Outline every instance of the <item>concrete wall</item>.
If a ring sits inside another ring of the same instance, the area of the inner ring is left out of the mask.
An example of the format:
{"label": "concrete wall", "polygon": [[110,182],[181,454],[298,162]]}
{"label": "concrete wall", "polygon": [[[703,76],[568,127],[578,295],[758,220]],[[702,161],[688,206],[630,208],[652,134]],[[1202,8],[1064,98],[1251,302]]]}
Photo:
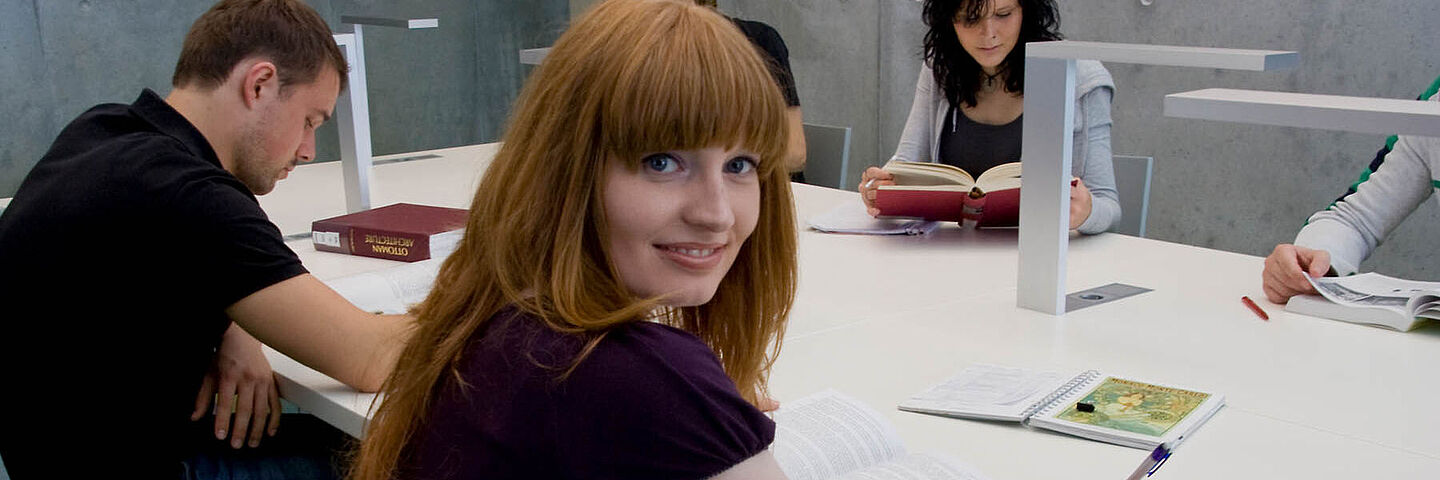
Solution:
{"label": "concrete wall", "polygon": [[[518,49],[551,45],[568,23],[568,0],[496,1],[440,0],[307,0],[337,32],[350,30],[338,22],[341,14],[408,17],[439,17],[441,28],[412,31],[375,27],[365,29],[373,147],[377,155],[493,141],[500,137],[509,108],[527,72],[518,62]],[[0,130],[0,197],[10,196],[62,127],[85,109],[101,102],[132,102],[142,88],[148,87],[163,95],[169,91],[169,81],[183,37],[192,21],[209,8],[209,2],[189,0],[141,0],[122,2],[79,0],[0,0],[0,107],[8,119]],[[337,131],[332,123],[319,131],[320,161],[338,159]]]}
{"label": "concrete wall", "polygon": [[[1060,0],[1063,32],[1068,39],[1119,42],[1293,50],[1301,52],[1301,66],[1289,72],[1261,73],[1108,64],[1119,88],[1114,105],[1113,149],[1116,153],[1156,156],[1148,230],[1152,238],[1258,255],[1267,254],[1276,243],[1290,241],[1309,214],[1325,206],[1355,180],[1384,140],[1381,136],[1164,118],[1160,109],[1164,94],[1209,87],[1249,88],[1345,95],[1413,98],[1440,73],[1440,49],[1422,39],[1432,37],[1436,15],[1429,0],[1395,0],[1323,2],[1284,0],[1266,2],[1157,0],[1148,8],[1135,0]],[[807,122],[855,127],[851,158],[853,176],[870,164],[882,163],[893,152],[912,100],[924,28],[920,19],[921,3],[908,0],[721,0],[720,9],[734,16],[767,22],[779,31],[788,44]],[[1435,237],[1440,231],[1440,211],[1430,199],[1380,247],[1363,268],[1411,278],[1440,280],[1440,255],[1434,254]]]}
{"label": "concrete wall", "polygon": [[[1158,0],[1149,8],[1132,0],[1061,0],[1062,30],[1070,39],[1125,42],[1298,50],[1302,65],[1292,72],[1262,73],[1109,65],[1119,87],[1114,107],[1114,152],[1157,157],[1148,233],[1155,238],[1252,254],[1265,254],[1277,242],[1289,241],[1308,214],[1324,206],[1354,180],[1383,140],[1378,136],[1173,119],[1160,116],[1163,94],[1205,87],[1233,87],[1411,99],[1440,72],[1440,49],[1423,42],[1436,17],[1428,0],[1217,2]],[[489,1],[441,0],[308,0],[337,28],[340,13],[440,16],[441,29],[408,32],[378,28],[367,29],[375,152],[384,154],[496,140],[526,71],[515,61],[517,49],[550,45],[563,29],[571,9],[583,7],[593,0]],[[9,116],[0,131],[0,197],[9,196],[64,123],[96,102],[129,102],[144,85],[164,93],[187,23],[206,8],[205,2],[166,0],[103,2],[87,0],[0,0],[0,110]],[[920,57],[920,3],[908,0],[720,0],[722,12],[771,24],[786,38],[807,122],[854,127],[851,178],[868,165],[881,163],[893,151],[910,105]],[[1431,200],[1393,234],[1365,267],[1407,277],[1440,279],[1440,257],[1431,253],[1440,213]],[[336,158],[335,131],[333,125],[321,130],[321,159]]]}

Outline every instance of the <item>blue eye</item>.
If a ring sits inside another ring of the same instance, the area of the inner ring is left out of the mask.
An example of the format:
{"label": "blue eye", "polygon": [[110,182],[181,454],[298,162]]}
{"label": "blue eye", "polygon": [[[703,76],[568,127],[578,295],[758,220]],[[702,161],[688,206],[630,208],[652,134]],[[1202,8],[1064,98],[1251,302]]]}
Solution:
{"label": "blue eye", "polygon": [[737,157],[728,161],[725,166],[725,170],[727,173],[738,174],[748,173],[754,170],[756,166],[755,162],[753,159],[745,157]]}
{"label": "blue eye", "polygon": [[669,154],[661,153],[648,156],[641,160],[642,166],[652,171],[662,173],[667,173],[675,171],[679,168],[678,162],[674,157]]}

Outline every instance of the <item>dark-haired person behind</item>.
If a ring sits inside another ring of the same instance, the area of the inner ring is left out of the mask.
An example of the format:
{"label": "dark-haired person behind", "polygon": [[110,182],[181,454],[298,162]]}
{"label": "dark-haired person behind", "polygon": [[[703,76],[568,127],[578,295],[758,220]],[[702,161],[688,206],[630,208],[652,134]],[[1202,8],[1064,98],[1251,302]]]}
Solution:
{"label": "dark-haired person behind", "polygon": [[[789,51],[782,37],[773,27],[762,22],[729,17],[732,21],[757,49],[766,61],[771,73],[784,96],[787,107],[787,120],[791,133],[787,141],[787,150],[785,156],[785,165],[791,176],[791,180],[797,182],[805,182],[804,171],[807,159],[806,150],[807,146],[803,132],[803,116],[793,74],[789,61]],[[697,4],[717,9],[716,0],[694,0]]]}
{"label": "dark-haired person behind", "polygon": [[[295,439],[290,427],[261,445],[262,436],[276,435],[280,411],[272,374],[259,341],[358,389],[376,391],[398,353],[409,321],[364,313],[309,275],[256,201],[298,164],[314,158],[314,129],[331,115],[348,68],[324,20],[299,0],[224,0],[197,19],[184,40],[170,93],[164,98],[146,88],[134,103],[97,105],[69,123],[26,177],[0,220],[0,280],[7,312],[0,328],[0,454],[11,478],[234,478],[325,477],[334,475],[326,447]],[[273,453],[274,446],[300,447]]]}
{"label": "dark-haired person behind", "polygon": [[[922,11],[928,29],[924,42],[924,58],[911,110],[892,160],[947,163],[977,175],[992,167],[1021,160],[1025,43],[1060,40],[1058,10],[1053,0],[927,0]],[[1121,212],[1115,187],[1110,145],[1111,103],[1115,87],[1111,76],[1098,61],[1079,60],[1076,66],[1076,95],[1072,174],[1077,179],[1070,191],[1070,228],[1089,234],[1104,232],[1120,218]],[[873,203],[876,187],[893,183],[891,174],[873,166],[865,171],[857,187],[872,215],[879,213]]]}
{"label": "dark-haired person behind", "polygon": [[608,0],[585,14],[564,33],[521,91],[502,145],[475,192],[465,235],[457,251],[444,262],[431,293],[418,309],[418,326],[383,390],[385,397],[366,432],[352,478],[359,480],[470,478],[701,479],[724,473],[732,478],[784,478],[768,449],[776,426],[758,409],[796,288],[796,229],[790,186],[783,162],[787,130],[783,98],[757,52],[729,21],[707,8],[672,0]]}

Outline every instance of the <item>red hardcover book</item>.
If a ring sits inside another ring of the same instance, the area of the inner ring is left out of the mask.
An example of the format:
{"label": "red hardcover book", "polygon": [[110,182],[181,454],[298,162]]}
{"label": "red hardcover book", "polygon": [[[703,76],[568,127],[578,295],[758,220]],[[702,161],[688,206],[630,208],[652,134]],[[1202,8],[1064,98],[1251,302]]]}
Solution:
{"label": "red hardcover book", "polygon": [[350,214],[314,221],[312,225],[312,239],[316,250],[411,262],[429,259],[433,254],[446,255],[454,250],[460,239],[468,216],[468,210],[404,203],[399,203]]}
{"label": "red hardcover book", "polygon": [[947,164],[891,161],[883,168],[894,176],[895,185],[878,186],[875,202],[881,216],[896,217],[912,217],[938,221],[960,221],[964,219],[975,220],[977,227],[1010,227],[1018,225],[1019,212],[1020,166],[1018,162],[1005,164],[994,167],[975,178],[963,170]]}

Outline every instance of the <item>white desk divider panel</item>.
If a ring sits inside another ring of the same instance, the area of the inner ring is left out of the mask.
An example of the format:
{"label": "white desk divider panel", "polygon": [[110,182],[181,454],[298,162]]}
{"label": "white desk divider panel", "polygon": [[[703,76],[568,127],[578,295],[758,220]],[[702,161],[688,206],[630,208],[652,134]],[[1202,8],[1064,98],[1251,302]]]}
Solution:
{"label": "white desk divider panel", "polygon": [[335,110],[335,117],[339,133],[343,176],[347,211],[351,213],[369,209],[371,205],[369,180],[373,154],[371,140],[362,25],[369,25],[413,29],[438,28],[438,19],[432,18],[412,19],[397,19],[342,15],[341,22],[353,26],[352,33],[332,35],[350,67],[347,77],[348,88],[340,94]]}
{"label": "white desk divider panel", "polygon": [[1427,136],[1440,136],[1440,103],[1425,101],[1342,96],[1214,88],[1167,95],[1164,100],[1164,115],[1172,117],[1345,131],[1388,135],[1397,134]]}
{"label": "white desk divider panel", "polygon": [[1075,73],[1075,59],[1093,59],[1108,62],[1190,67],[1267,71],[1292,67],[1299,62],[1295,52],[1067,41],[1030,43],[1026,45],[1024,118],[1023,122],[1022,159],[1025,181],[1022,186],[1017,287],[1017,306],[1060,316],[1065,310],[1065,264],[1069,231],[1068,188],[1072,158],[1072,138]]}

